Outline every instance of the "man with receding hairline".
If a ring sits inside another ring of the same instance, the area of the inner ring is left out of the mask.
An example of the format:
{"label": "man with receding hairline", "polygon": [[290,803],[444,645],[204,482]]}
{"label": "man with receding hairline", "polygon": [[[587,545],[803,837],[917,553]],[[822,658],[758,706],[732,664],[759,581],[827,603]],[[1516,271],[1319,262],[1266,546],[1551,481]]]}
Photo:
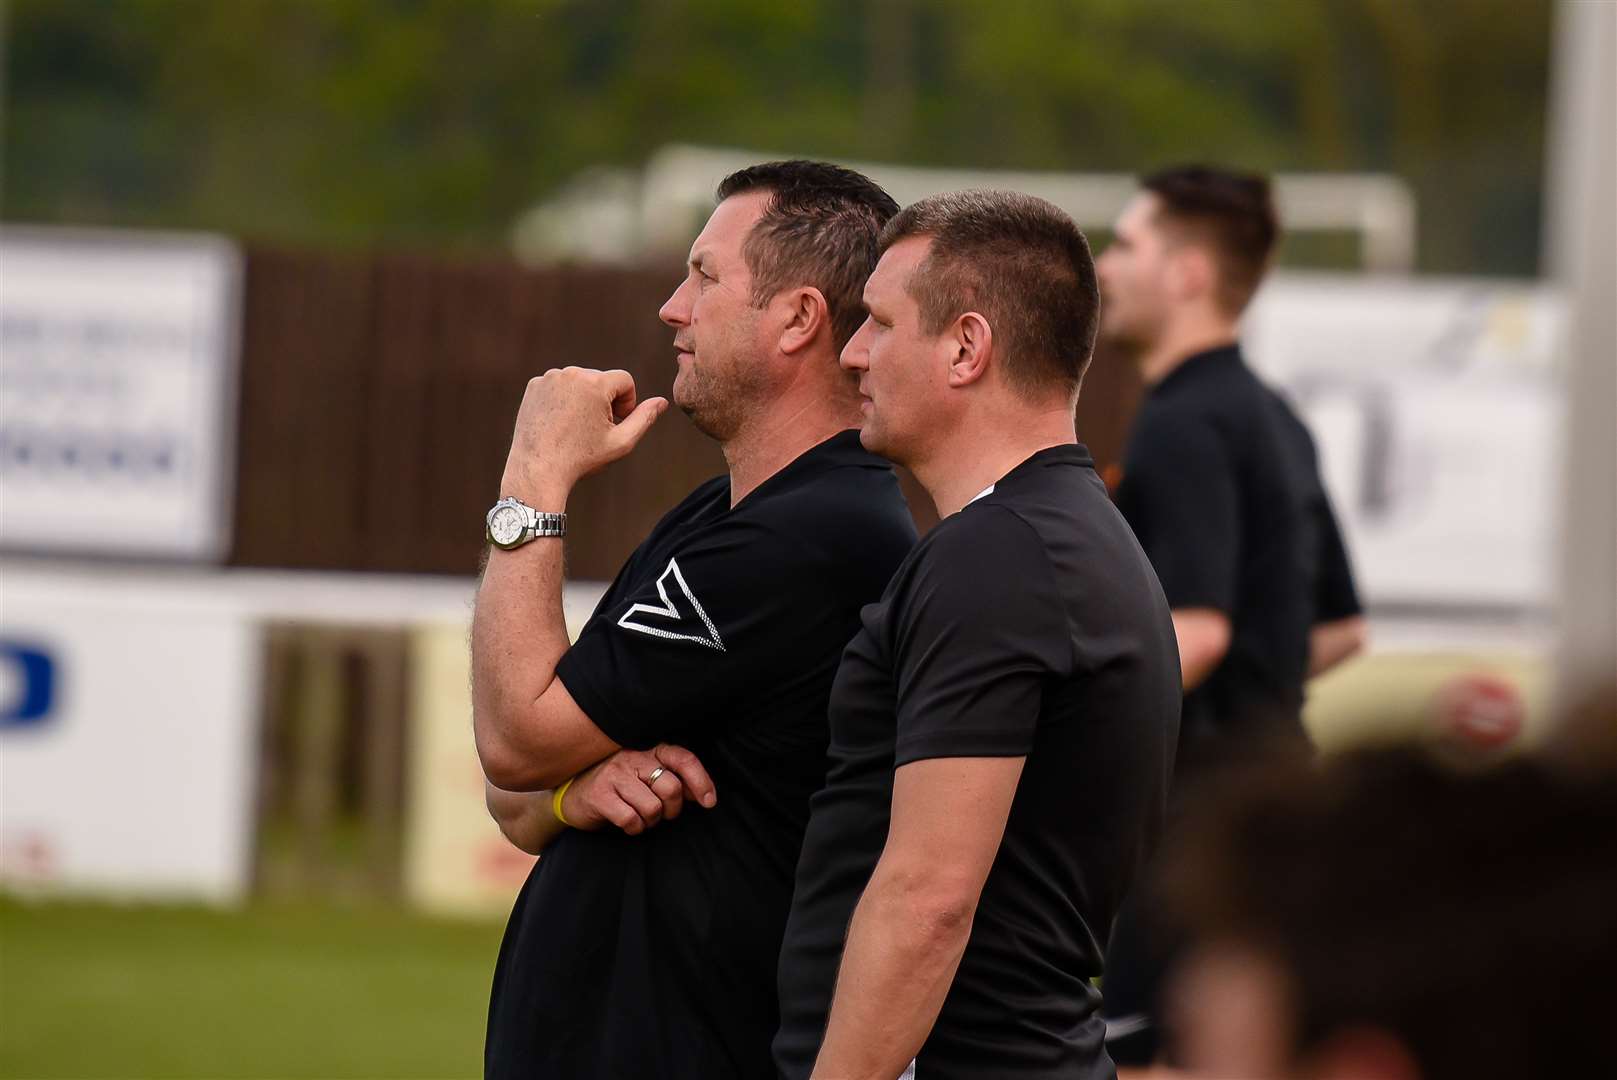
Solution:
{"label": "man with receding hairline", "polygon": [[838,352],[862,319],[860,292],[895,202],[865,176],[824,163],[788,160],[741,169],[719,185],[717,207],[692,247],[684,279],[658,313],[673,332],[673,402],[721,446],[729,469],[674,506],[632,554],[573,645],[561,614],[560,516],[573,481],[628,453],[668,403],[639,401],[627,372],[549,371],[527,387],[489,532],[494,546],[477,596],[472,641],[474,729],[491,811],[510,840],[540,857],[513,907],[493,979],[484,1064],[486,1078],[748,1080],[768,1074],[777,1014],[773,976],[811,794],[824,782],[827,698],[840,651],[916,536],[891,466],[859,446],[856,381],[838,366]]}
{"label": "man with receding hairline", "polygon": [[842,365],[860,377],[863,445],[909,468],[931,496],[942,519],[903,563],[845,651],[830,697],[831,765],[826,785],[814,798],[780,963],[781,1029],[774,1046],[776,1065],[788,1079],[891,1077],[1109,1078],[1094,978],[1113,913],[1153,841],[1163,813],[1180,700],[1171,620],[1148,562],[1110,500],[1074,430],[1074,408],[1095,335],[1097,292],[1088,245],[1069,217],[1043,200],[1005,192],[971,192],[925,199],[899,213],[882,233],[882,256],[863,293],[869,316],[842,352]]}

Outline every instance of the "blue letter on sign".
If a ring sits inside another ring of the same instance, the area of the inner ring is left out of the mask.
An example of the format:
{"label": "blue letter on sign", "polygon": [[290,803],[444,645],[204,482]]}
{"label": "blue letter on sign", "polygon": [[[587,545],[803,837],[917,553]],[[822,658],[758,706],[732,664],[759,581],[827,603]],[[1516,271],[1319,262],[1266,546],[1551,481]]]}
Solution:
{"label": "blue letter on sign", "polygon": [[0,702],[0,729],[39,723],[51,712],[55,687],[55,664],[51,657],[39,648],[8,640],[0,640],[0,665],[12,667],[11,681],[17,691]]}

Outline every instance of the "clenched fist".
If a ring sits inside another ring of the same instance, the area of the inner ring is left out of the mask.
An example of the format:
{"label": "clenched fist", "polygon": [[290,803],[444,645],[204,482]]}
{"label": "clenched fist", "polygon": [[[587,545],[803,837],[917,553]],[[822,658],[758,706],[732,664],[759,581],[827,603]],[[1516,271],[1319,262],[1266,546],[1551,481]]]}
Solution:
{"label": "clenched fist", "polygon": [[543,509],[561,509],[553,503],[565,497],[577,481],[629,453],[668,406],[665,398],[654,397],[638,403],[633,378],[624,370],[603,371],[572,367],[551,370],[529,381],[518,415],[500,492],[515,496]]}

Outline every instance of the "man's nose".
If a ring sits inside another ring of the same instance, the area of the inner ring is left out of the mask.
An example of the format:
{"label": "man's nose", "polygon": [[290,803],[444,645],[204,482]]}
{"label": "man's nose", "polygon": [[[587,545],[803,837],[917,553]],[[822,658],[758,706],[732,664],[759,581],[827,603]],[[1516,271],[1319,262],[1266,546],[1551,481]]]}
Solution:
{"label": "man's nose", "polygon": [[661,321],[668,325],[676,327],[686,325],[689,320],[689,305],[685,298],[686,286],[683,282],[666,301],[659,310],[658,314]]}
{"label": "man's nose", "polygon": [[1113,248],[1109,246],[1100,253],[1095,262],[1097,278],[1105,279],[1111,277],[1115,272],[1114,268],[1116,261],[1116,257],[1112,255]]}
{"label": "man's nose", "polygon": [[863,343],[864,332],[862,328],[849,341],[840,354],[839,360],[841,367],[847,370],[863,370],[868,368],[868,352]]}

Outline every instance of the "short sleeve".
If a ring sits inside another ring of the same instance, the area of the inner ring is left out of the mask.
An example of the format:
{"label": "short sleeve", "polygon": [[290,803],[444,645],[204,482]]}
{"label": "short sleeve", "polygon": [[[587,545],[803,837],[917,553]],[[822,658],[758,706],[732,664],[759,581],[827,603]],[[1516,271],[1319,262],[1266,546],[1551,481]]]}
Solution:
{"label": "short sleeve", "polygon": [[1319,566],[1315,602],[1315,622],[1327,622],[1362,614],[1362,608],[1353,577],[1350,560],[1334,514],[1327,497],[1322,493],[1319,503]]}
{"label": "short sleeve", "polygon": [[1072,636],[1044,546],[1031,526],[1003,507],[991,504],[968,509],[937,528],[918,557],[909,580],[894,597],[893,642],[897,697],[896,765],[937,757],[1027,755],[1033,744],[1044,688],[1050,679],[1072,671]]}
{"label": "short sleeve", "polygon": [[557,666],[557,675],[586,715],[619,745],[640,748],[706,728],[736,711],[722,706],[782,678],[796,654],[780,646],[780,636],[795,620],[803,621],[801,583],[817,576],[801,544],[755,523],[737,522],[711,529],[655,566],[645,566],[637,585],[595,616]]}
{"label": "short sleeve", "polygon": [[1234,465],[1224,441],[1212,427],[1199,419],[1157,424],[1140,439],[1139,451],[1124,478],[1129,487],[1130,518],[1143,549],[1158,577],[1170,609],[1207,608],[1229,613],[1235,608],[1240,540],[1240,518]]}

